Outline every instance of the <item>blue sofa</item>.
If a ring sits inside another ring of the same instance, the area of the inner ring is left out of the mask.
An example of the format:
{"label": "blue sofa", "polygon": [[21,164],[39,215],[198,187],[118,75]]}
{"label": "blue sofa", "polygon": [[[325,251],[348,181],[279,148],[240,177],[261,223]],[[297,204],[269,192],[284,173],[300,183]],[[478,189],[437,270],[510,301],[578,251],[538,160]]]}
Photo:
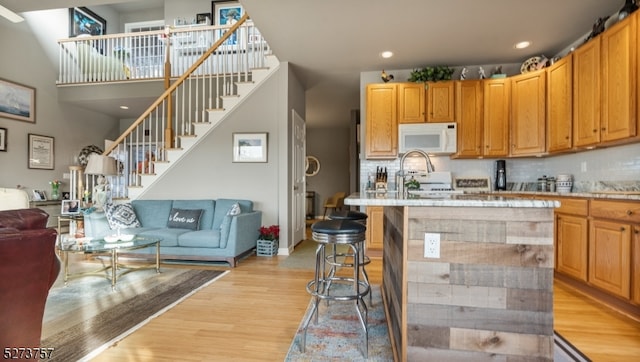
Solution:
{"label": "blue sofa", "polygon": [[[235,267],[239,259],[249,255],[256,247],[263,212],[253,209],[253,201],[236,199],[218,199],[216,200],[133,200],[127,207],[135,212],[136,226],[118,227],[121,233],[161,238],[160,247],[161,259],[168,260],[224,261]],[[116,234],[116,230],[110,224],[113,220],[112,212],[95,212],[85,213],[85,236],[95,238]],[[196,230],[177,227],[169,222],[172,211],[179,210],[187,212],[203,210]],[[155,256],[155,248],[147,248],[133,251],[128,254],[144,255],[150,258]],[[107,219],[108,213],[112,220]]]}

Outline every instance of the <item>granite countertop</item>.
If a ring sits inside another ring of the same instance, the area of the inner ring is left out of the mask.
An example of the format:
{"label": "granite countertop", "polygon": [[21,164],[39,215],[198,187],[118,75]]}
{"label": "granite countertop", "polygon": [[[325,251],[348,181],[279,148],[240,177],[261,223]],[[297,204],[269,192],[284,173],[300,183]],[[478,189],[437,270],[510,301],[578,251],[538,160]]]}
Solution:
{"label": "granite countertop", "polygon": [[564,193],[552,192],[530,191],[518,191],[514,190],[512,191],[494,191],[487,194],[496,195],[501,195],[505,196],[512,195],[526,195],[552,197],[573,197],[582,198],[605,199],[611,199],[625,201],[623,200],[640,201],[640,192],[636,191],[592,191],[590,192],[584,191]]}
{"label": "granite countertop", "polygon": [[348,196],[344,201],[346,205],[369,206],[425,206],[448,207],[497,207],[520,208],[555,208],[560,206],[560,202],[553,200],[536,200],[525,198],[520,198],[515,195],[479,194],[451,194],[432,196],[434,195],[424,195],[414,196],[407,198],[399,198],[396,192],[377,193],[373,192],[355,193]]}

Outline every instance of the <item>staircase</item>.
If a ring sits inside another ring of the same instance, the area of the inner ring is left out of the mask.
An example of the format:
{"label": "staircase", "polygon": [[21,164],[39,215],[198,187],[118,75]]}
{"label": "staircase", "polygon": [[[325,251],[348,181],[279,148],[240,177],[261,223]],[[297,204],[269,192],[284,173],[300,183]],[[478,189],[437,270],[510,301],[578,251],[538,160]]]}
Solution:
{"label": "staircase", "polygon": [[[220,124],[264,81],[278,69],[279,61],[271,52],[266,42],[245,15],[234,26],[215,27],[208,29],[210,38],[220,38],[207,50],[202,52],[202,45],[183,40],[194,37],[184,32],[178,36],[167,33],[165,75],[165,92],[120,136],[102,153],[116,159],[118,174],[110,177],[111,195],[115,202],[139,198]],[[203,53],[184,73],[175,79],[170,74],[175,71],[175,64],[170,60],[182,55],[182,60],[187,59],[194,53]],[[121,72],[115,75],[107,73],[98,74],[94,69],[105,69],[98,66],[84,64],[85,69],[92,69],[91,77],[104,76],[114,80],[130,72]],[[95,180],[89,180],[88,191],[95,184]],[[62,53],[72,54],[68,46]],[[201,33],[196,33],[199,39],[203,38]]]}

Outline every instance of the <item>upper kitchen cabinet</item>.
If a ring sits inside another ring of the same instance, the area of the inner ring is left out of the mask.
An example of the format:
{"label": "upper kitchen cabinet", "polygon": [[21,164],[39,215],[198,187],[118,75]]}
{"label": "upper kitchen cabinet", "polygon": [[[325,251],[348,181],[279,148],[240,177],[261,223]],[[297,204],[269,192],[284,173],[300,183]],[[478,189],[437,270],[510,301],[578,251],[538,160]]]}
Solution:
{"label": "upper kitchen cabinet", "polygon": [[547,151],[551,153],[567,151],[572,148],[572,93],[573,73],[572,60],[573,55],[569,54],[546,69],[547,79],[546,105],[547,119]]}
{"label": "upper kitchen cabinet", "polygon": [[602,34],[601,46],[602,52],[602,97],[601,142],[621,140],[636,136],[637,116],[636,103],[637,66],[636,62],[637,50],[637,13],[614,25]]}
{"label": "upper kitchen cabinet", "polygon": [[601,100],[601,88],[600,81],[601,67],[600,62],[601,46],[601,36],[597,36],[574,51],[573,58],[573,137],[574,147],[578,147],[593,146],[600,142]]}
{"label": "upper kitchen cabinet", "polygon": [[367,97],[366,110],[365,153],[365,157],[369,159],[388,159],[397,157],[398,147],[398,141],[397,102],[397,89],[396,84],[369,84],[366,89]]}
{"label": "upper kitchen cabinet", "polygon": [[398,124],[409,123],[425,123],[425,83],[397,83],[398,95]]}
{"label": "upper kitchen cabinet", "polygon": [[511,120],[510,124],[511,132],[511,156],[533,156],[540,155],[546,151],[545,133],[546,117],[546,73],[543,69],[537,71],[531,72],[511,77]]}
{"label": "upper kitchen cabinet", "polygon": [[483,93],[484,100],[483,107],[483,155],[490,157],[503,157],[508,155],[509,151],[509,127],[510,105],[510,90],[511,80],[507,78],[501,78],[497,79],[490,79],[484,80]]}
{"label": "upper kitchen cabinet", "polygon": [[455,122],[455,105],[454,101],[455,89],[455,81],[440,81],[436,82],[426,82],[427,104],[427,122]]}
{"label": "upper kitchen cabinet", "polygon": [[483,149],[482,145],[483,133],[483,80],[465,80],[456,82],[456,90],[455,101],[456,107],[455,112],[458,129],[457,138],[457,152],[455,157],[460,158],[477,158],[483,156]]}

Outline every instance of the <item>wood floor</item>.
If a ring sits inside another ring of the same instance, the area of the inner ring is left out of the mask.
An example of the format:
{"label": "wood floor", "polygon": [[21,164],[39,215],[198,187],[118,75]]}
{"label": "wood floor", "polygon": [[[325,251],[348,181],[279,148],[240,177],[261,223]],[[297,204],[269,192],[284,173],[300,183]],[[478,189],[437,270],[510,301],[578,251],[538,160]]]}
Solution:
{"label": "wood floor", "polygon": [[[258,257],[254,255],[244,260],[234,269],[223,267],[196,267],[230,270],[225,276],[144,326],[98,356],[95,361],[283,361],[309,301],[304,285],[314,276],[312,270],[298,270],[279,268],[277,263],[286,256],[270,257]],[[554,306],[555,329],[594,361],[640,361],[640,323],[624,318],[584,298],[564,285],[556,282]],[[381,262],[374,259],[367,269],[372,283],[381,284]]]}

